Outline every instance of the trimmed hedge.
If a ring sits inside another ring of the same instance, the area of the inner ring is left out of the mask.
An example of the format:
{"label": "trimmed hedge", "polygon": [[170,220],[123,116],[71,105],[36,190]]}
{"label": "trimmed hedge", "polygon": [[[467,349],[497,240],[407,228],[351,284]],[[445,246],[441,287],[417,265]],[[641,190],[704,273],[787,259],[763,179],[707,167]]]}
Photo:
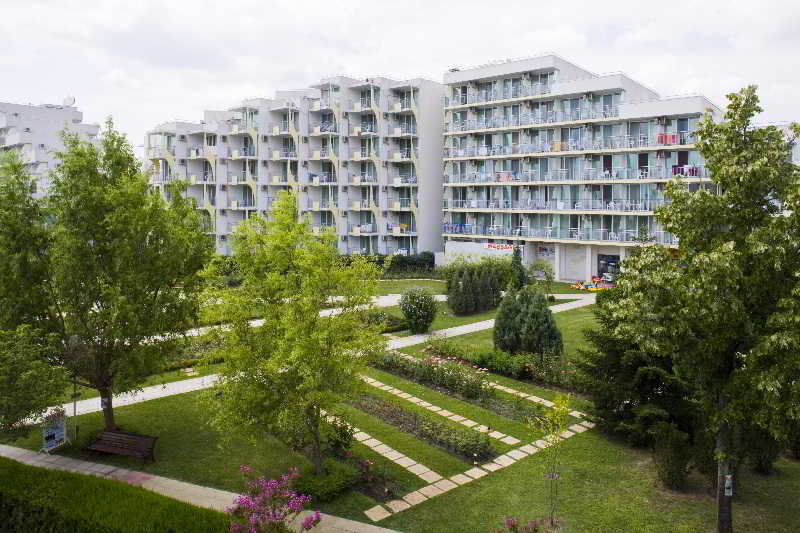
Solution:
{"label": "trimmed hedge", "polygon": [[218,533],[228,532],[230,521],[227,515],[174,500],[141,488],[110,480],[89,476],[29,466],[0,457],[0,531],[63,533],[121,533],[180,532],[184,531]]}

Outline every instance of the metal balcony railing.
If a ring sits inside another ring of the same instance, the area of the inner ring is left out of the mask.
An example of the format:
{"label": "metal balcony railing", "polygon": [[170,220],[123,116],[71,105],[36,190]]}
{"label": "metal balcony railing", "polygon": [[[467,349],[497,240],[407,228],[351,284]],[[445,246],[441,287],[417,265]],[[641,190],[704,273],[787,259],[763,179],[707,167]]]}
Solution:
{"label": "metal balcony railing", "polygon": [[[559,239],[563,240],[621,242],[633,242],[640,238],[640,232],[633,230],[623,230],[613,231],[605,229],[571,228],[566,229],[562,228],[544,227],[537,228],[522,226],[512,227],[493,225],[455,224],[443,224],[442,229],[443,234],[464,236],[475,235],[494,237],[525,237],[543,239]],[[668,232],[662,231],[645,232],[646,237],[656,243],[670,245],[678,245],[678,238]]]}
{"label": "metal balcony railing", "polygon": [[445,106],[455,106],[478,103],[488,102],[505,99],[518,98],[547,94],[551,91],[549,84],[535,83],[530,84],[525,84],[505,89],[468,91],[467,94],[460,95],[453,97],[446,97]]}

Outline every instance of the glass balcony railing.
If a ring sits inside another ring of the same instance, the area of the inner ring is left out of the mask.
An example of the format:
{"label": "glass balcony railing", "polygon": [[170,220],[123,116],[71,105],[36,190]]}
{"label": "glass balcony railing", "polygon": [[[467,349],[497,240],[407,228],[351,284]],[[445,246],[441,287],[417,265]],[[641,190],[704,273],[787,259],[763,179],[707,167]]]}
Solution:
{"label": "glass balcony railing", "polygon": [[[460,224],[443,224],[442,229],[443,234],[461,236],[466,236],[525,238],[585,241],[599,241],[615,243],[628,242],[635,242],[642,236],[641,232],[633,230],[620,230],[614,231],[607,229],[570,228],[566,229],[562,228],[544,227],[538,228],[522,226],[513,227],[490,225]],[[662,231],[644,232],[644,236],[653,242],[668,245],[678,245],[678,238],[668,232]]]}
{"label": "glass balcony railing", "polygon": [[673,165],[670,169],[665,166],[645,166],[637,168],[587,168],[578,170],[564,169],[555,169],[546,171],[532,170],[484,172],[470,172],[459,174],[444,174],[444,184],[473,183],[506,183],[513,182],[522,183],[560,181],[606,181],[640,179],[709,178],[711,173],[702,165]]}
{"label": "glass balcony railing", "polygon": [[550,84],[535,83],[506,88],[491,90],[486,90],[468,91],[467,93],[456,96],[446,97],[445,106],[455,106],[495,101],[508,99],[542,95],[550,93]]}
{"label": "glass balcony railing", "polygon": [[479,118],[453,122],[445,124],[445,132],[456,132],[500,128],[509,128],[519,126],[527,126],[560,122],[579,121],[617,117],[619,113],[619,106],[602,106],[600,107],[588,107],[567,111],[551,111],[543,113],[523,113],[519,115],[508,117]]}
{"label": "glass balcony railing", "polygon": [[443,209],[464,210],[480,209],[495,210],[524,210],[559,211],[594,211],[637,212],[651,212],[660,207],[670,203],[669,199],[659,199],[617,198],[609,200],[584,199],[545,200],[530,198],[532,199],[509,200],[492,199],[488,200],[472,199],[461,200],[457,199],[443,199]]}

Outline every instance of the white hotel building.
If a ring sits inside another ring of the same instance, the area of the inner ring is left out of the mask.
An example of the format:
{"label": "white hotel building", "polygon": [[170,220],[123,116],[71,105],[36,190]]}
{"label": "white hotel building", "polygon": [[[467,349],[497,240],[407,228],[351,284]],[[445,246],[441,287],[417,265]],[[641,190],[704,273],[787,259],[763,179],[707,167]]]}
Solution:
{"label": "white hotel building", "polygon": [[147,133],[146,156],[152,163],[153,183],[168,195],[165,184],[178,179],[190,182],[187,193],[206,216],[208,233],[215,237],[217,253],[230,254],[230,235],[239,223],[256,214],[266,215],[279,192],[291,189],[297,193],[300,213],[309,215],[314,232],[335,231],[340,253],[410,254],[441,250],[442,143],[441,138],[443,85],[424,79],[398,81],[381,77],[362,80],[336,76],[304,90],[278,92],[273,99],[251,99],[225,111],[205,111],[203,122],[166,122]]}
{"label": "white hotel building", "polygon": [[56,154],[64,149],[60,133],[65,130],[78,134],[81,139],[87,141],[96,141],[99,130],[99,124],[83,124],[83,114],[74,105],[74,98],[66,98],[62,105],[45,104],[41,105],[26,105],[0,102],[0,152],[17,152],[29,172],[36,180],[36,197],[41,197],[47,194],[50,184],[50,173],[60,162]]}
{"label": "white hotel building", "polygon": [[444,134],[443,233],[446,260],[458,254],[484,254],[511,244],[522,244],[526,263],[540,258],[552,263],[558,280],[587,280],[615,269],[638,237],[644,236],[669,246],[677,241],[657,223],[653,211],[665,202],[665,184],[676,178],[692,189],[712,186],[702,157],[695,148],[693,133],[707,108],[719,119],[722,111],[701,95],[665,98],[623,74],[597,75],[552,55],[446,72],[444,79],[446,87]]}

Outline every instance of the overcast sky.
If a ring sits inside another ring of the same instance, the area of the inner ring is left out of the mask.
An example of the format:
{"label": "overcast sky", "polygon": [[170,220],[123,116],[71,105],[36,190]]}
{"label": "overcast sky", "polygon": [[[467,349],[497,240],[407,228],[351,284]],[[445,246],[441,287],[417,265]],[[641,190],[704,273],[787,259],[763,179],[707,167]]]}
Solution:
{"label": "overcast sky", "polygon": [[694,2],[600,1],[540,2],[449,0],[354,1],[268,0],[72,1],[0,0],[0,100],[18,103],[60,103],[66,95],[74,95],[86,121],[101,122],[110,114],[135,145],[142,144],[145,131],[158,123],[174,119],[200,120],[203,109],[226,109],[246,97],[271,96],[276,89],[301,88],[324,77],[341,74],[357,77],[384,75],[400,79],[421,76],[440,81],[446,68],[476,65],[492,60],[554,52],[597,74],[621,70],[665,96],[700,92],[723,106],[726,94],[750,83],[759,84],[765,122],[800,120],[800,0],[707,0]]}

